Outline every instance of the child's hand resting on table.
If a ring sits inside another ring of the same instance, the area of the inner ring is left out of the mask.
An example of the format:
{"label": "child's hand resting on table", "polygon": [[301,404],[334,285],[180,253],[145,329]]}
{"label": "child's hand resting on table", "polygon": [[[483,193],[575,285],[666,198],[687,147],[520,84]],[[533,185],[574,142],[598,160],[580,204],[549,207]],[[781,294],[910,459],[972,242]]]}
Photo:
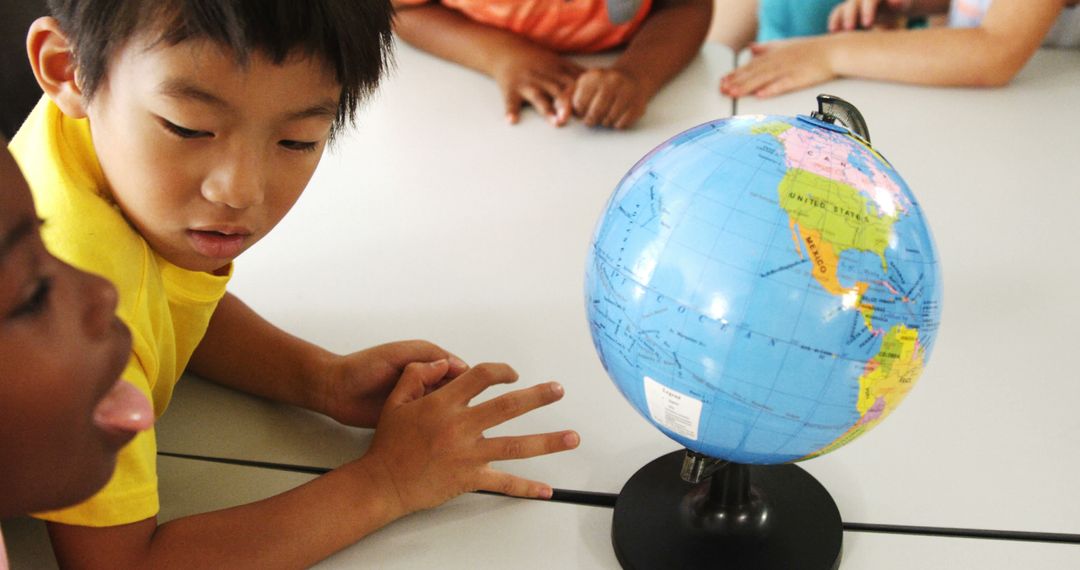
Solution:
{"label": "child's hand resting on table", "polygon": [[628,71],[614,67],[590,69],[581,74],[577,79],[572,98],[574,114],[590,127],[599,126],[620,129],[628,128],[644,115],[647,105],[653,94],[643,84],[637,77]]}
{"label": "child's hand resting on table", "polygon": [[379,488],[395,490],[399,515],[437,506],[463,493],[481,490],[528,498],[550,498],[553,490],[548,485],[514,476],[491,468],[489,462],[533,457],[572,449],[579,444],[579,435],[572,431],[511,437],[484,438],[484,431],[562,398],[563,390],[559,384],[551,382],[507,393],[470,407],[471,400],[493,385],[516,382],[518,375],[509,365],[494,363],[479,364],[435,391],[429,391],[449,374],[450,366],[447,360],[410,364],[386,402],[370,448],[361,461]]}
{"label": "child's hand resting on table", "polygon": [[751,45],[752,60],[720,79],[720,93],[730,97],[743,97],[747,96],[768,97],[827,81],[837,76],[832,64],[830,46],[827,36],[775,41]]}
{"label": "child's hand resting on table", "polygon": [[1076,0],[1043,0],[1036,2],[1021,0],[996,0],[984,10],[950,22],[949,26],[914,30],[877,30],[860,33],[846,33],[857,25],[880,27],[882,13],[902,11],[905,16],[943,15],[949,12],[949,0],[848,0],[832,14],[841,33],[773,42],[752,47],[753,59],[724,77],[719,88],[723,94],[734,97],[753,96],[765,97],[811,86],[840,76],[921,85],[995,87],[1007,85],[1046,40],[1051,45],[1070,45],[1066,37],[1047,38],[1066,7],[1076,4]]}
{"label": "child's hand resting on table", "polygon": [[459,358],[429,341],[411,340],[384,344],[343,356],[334,356],[327,360],[328,371],[317,376],[327,380],[315,398],[319,400],[310,407],[344,424],[359,427],[375,427],[388,396],[395,387],[408,365],[414,362],[430,362],[443,359],[447,360],[447,373],[442,382],[450,381],[468,370],[468,365]]}
{"label": "child's hand resting on table", "polygon": [[493,66],[493,76],[502,93],[508,122],[515,124],[519,121],[523,105],[530,105],[554,126],[564,126],[573,114],[589,126],[599,126],[623,129],[631,126],[643,115],[652,93],[647,90],[640,80],[628,71],[616,68],[598,68],[588,69],[552,51],[534,46],[526,47],[520,44],[504,51]]}
{"label": "child's hand resting on table", "polygon": [[503,95],[508,123],[515,124],[519,121],[521,109],[525,103],[530,104],[553,125],[560,126],[566,124],[571,114],[571,96],[574,90],[575,80],[585,71],[580,65],[549,50],[522,44],[502,53],[493,67],[493,76]]}
{"label": "child's hand resting on table", "polygon": [[[712,0],[654,0],[649,3],[606,3],[601,0],[576,1],[572,7],[561,1],[485,3],[455,3],[451,6],[435,0],[395,0],[395,29],[399,38],[423,50],[493,77],[503,93],[507,121],[517,123],[522,106],[530,104],[551,124],[562,127],[573,114],[589,125],[627,129],[643,116],[649,100],[698,54],[711,20]],[[614,48],[623,50],[611,68],[586,69],[562,56],[568,53],[598,53]],[[614,19],[605,12],[618,4],[619,9],[634,8]]]}

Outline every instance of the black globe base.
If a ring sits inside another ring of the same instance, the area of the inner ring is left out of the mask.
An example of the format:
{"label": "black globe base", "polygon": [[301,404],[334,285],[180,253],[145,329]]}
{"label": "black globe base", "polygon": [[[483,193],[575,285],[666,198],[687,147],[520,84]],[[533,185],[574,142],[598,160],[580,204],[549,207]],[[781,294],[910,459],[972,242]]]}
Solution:
{"label": "black globe base", "polygon": [[702,483],[689,483],[680,478],[685,452],[677,451],[654,460],[634,474],[620,492],[615,507],[612,530],[612,538],[616,555],[623,569],[672,569],[835,570],[840,564],[843,532],[838,508],[824,487],[803,469],[791,464],[762,466],[727,463]]}

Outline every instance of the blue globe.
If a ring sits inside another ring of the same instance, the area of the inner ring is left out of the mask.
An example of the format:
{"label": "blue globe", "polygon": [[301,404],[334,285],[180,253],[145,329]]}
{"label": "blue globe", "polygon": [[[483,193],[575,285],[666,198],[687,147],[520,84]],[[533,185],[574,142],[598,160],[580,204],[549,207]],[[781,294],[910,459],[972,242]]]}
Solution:
{"label": "blue globe", "polygon": [[889,163],[862,139],[843,127],[804,116],[740,116],[699,125],[664,142],[633,166],[616,188],[595,230],[586,266],[586,308],[594,345],[609,377],[638,412],[666,435],[695,452],[738,463],[773,464],[802,460],[835,450],[879,424],[903,400],[928,362],[939,327],[942,289],[938,257],[929,228],[910,189]]}

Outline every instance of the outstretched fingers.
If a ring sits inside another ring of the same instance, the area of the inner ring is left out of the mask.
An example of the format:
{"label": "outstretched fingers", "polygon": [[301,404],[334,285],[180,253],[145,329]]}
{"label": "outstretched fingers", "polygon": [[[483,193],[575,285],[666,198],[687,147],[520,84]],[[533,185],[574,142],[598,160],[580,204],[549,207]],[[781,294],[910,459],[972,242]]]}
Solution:
{"label": "outstretched fingers", "polygon": [[738,69],[725,77],[721,85],[722,92],[727,96],[740,97],[755,93],[776,79],[779,72],[774,68],[753,61]]}
{"label": "outstretched fingers", "polygon": [[550,382],[501,395],[473,407],[472,414],[481,429],[486,429],[520,416],[530,411],[552,403],[561,399],[564,394],[563,386],[555,382]]}
{"label": "outstretched fingers", "polygon": [[561,431],[523,436],[513,436],[492,438],[484,440],[481,447],[481,453],[490,461],[499,461],[530,458],[575,449],[580,443],[580,437],[574,430]]}
{"label": "outstretched fingers", "polygon": [[525,479],[492,469],[488,469],[477,478],[477,489],[514,497],[541,499],[550,499],[554,493],[551,486],[541,482]]}
{"label": "outstretched fingers", "polygon": [[439,391],[444,397],[467,403],[489,387],[499,384],[509,384],[517,381],[518,375],[516,371],[508,365],[503,363],[483,363],[477,365],[447,385]]}

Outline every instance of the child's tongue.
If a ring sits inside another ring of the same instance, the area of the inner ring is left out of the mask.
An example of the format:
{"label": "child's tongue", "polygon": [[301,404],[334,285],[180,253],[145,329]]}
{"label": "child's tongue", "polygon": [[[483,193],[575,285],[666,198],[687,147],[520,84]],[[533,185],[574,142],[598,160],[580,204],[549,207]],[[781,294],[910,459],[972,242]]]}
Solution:
{"label": "child's tongue", "polygon": [[123,380],[118,380],[98,404],[94,413],[94,423],[107,431],[114,431],[134,433],[150,428],[154,422],[154,415],[150,402],[140,391],[131,384]]}

